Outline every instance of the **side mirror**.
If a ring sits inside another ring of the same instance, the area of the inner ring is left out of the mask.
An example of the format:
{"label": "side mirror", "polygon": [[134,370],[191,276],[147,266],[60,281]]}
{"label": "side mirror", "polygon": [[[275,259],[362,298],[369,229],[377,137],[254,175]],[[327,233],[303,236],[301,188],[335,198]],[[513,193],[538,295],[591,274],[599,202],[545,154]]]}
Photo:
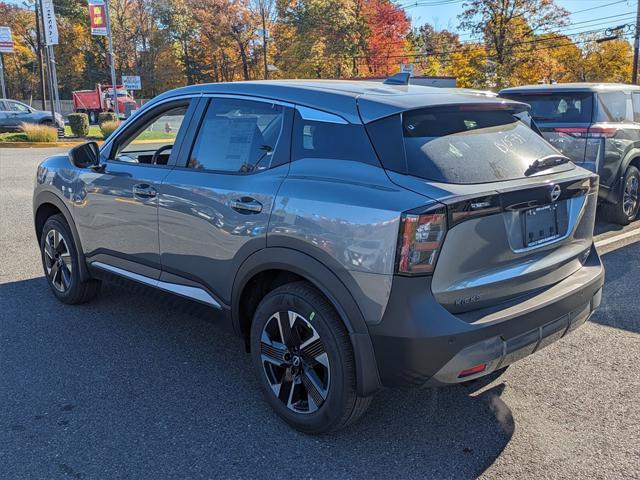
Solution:
{"label": "side mirror", "polygon": [[72,148],[69,152],[69,158],[73,165],[79,168],[97,168],[100,164],[100,155],[98,146],[96,142],[88,142]]}

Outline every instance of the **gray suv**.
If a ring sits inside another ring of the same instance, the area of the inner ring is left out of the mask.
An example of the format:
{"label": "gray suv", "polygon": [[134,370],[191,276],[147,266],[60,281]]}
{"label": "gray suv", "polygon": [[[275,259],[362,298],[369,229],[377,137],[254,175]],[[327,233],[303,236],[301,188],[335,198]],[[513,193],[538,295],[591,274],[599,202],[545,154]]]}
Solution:
{"label": "gray suv", "polygon": [[18,132],[22,130],[22,123],[37,124],[56,127],[58,129],[64,131],[65,122],[63,117],[57,112],[54,121],[51,112],[37,110],[21,102],[14,100],[0,99],[0,132]]}
{"label": "gray suv", "polygon": [[34,219],[46,278],[56,298],[71,305],[94,298],[103,279],[122,278],[206,305],[211,318],[244,339],[266,400],[285,421],[303,432],[320,433],[341,428],[361,416],[378,390],[387,387],[459,384],[495,372],[561,338],[585,322],[600,303],[604,271],[592,241],[598,190],[598,175],[573,164],[521,120],[526,104],[453,90],[339,81],[275,81],[201,85],[177,89],[157,97],[109,137],[100,149],[92,142],[44,161],[38,168],[34,199]]}
{"label": "gray suv", "polygon": [[541,132],[547,140],[575,163],[600,175],[600,193],[606,218],[625,226],[637,217],[640,205],[640,87],[635,85],[615,84],[567,83],[547,85],[533,85],[503,89],[499,96],[527,103],[531,106],[531,114]]}

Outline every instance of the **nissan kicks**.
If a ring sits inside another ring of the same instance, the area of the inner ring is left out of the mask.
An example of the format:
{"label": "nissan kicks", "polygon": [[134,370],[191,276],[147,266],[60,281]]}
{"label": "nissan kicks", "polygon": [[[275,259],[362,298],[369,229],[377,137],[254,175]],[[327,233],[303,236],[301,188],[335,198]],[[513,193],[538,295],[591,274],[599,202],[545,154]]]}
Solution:
{"label": "nissan kicks", "polygon": [[600,303],[604,271],[592,241],[599,176],[574,164],[524,123],[527,104],[469,92],[414,86],[351,81],[306,81],[302,80],[197,85],[162,93],[116,130],[99,149],[93,142],[45,160],[38,168],[33,200],[35,225],[45,274],[54,296],[66,304],[84,303],[97,295],[102,280],[119,277],[204,304],[213,319],[245,340],[258,381],[268,403],[290,426],[310,434],[338,430],[362,416],[376,391],[390,387],[458,384],[495,372],[555,341],[584,323]]}

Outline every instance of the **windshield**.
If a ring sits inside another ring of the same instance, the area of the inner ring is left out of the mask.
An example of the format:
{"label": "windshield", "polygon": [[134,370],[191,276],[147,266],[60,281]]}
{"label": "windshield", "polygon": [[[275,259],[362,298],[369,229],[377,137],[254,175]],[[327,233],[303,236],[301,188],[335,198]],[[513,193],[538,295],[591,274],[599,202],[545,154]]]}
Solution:
{"label": "windshield", "polygon": [[544,92],[546,93],[524,94],[508,93],[501,96],[529,104],[531,107],[531,114],[535,121],[539,123],[549,122],[560,123],[590,123],[592,118],[593,102],[593,94],[589,92]]}
{"label": "windshield", "polygon": [[[463,105],[456,107],[422,109],[406,112],[402,116],[402,128],[408,173],[432,180],[448,183],[481,183],[522,178],[530,174],[529,167],[536,160],[559,152],[535,132],[515,117],[513,112],[504,109],[486,110]],[[564,164],[539,173],[549,173],[574,168],[571,164]]]}

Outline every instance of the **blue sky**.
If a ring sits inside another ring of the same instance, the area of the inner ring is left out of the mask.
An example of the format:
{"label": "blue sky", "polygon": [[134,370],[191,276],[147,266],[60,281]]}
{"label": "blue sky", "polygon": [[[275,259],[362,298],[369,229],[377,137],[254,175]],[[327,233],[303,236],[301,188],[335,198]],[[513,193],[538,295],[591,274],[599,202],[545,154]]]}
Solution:
{"label": "blue sky", "polygon": [[[605,28],[635,21],[636,0],[626,0],[610,5],[617,0],[556,0],[556,3],[571,12],[576,12],[587,9],[591,10],[571,15],[569,20],[573,25],[567,27],[567,33],[577,33],[581,31]],[[465,0],[417,0],[419,4],[441,4],[439,5],[412,7],[416,0],[396,0],[397,4],[405,7],[407,13],[411,16],[413,25],[418,26],[427,22],[435,25],[438,30],[445,29],[456,30],[459,22],[457,17],[463,10],[462,6]],[[462,41],[471,37],[467,34],[462,34]]]}

